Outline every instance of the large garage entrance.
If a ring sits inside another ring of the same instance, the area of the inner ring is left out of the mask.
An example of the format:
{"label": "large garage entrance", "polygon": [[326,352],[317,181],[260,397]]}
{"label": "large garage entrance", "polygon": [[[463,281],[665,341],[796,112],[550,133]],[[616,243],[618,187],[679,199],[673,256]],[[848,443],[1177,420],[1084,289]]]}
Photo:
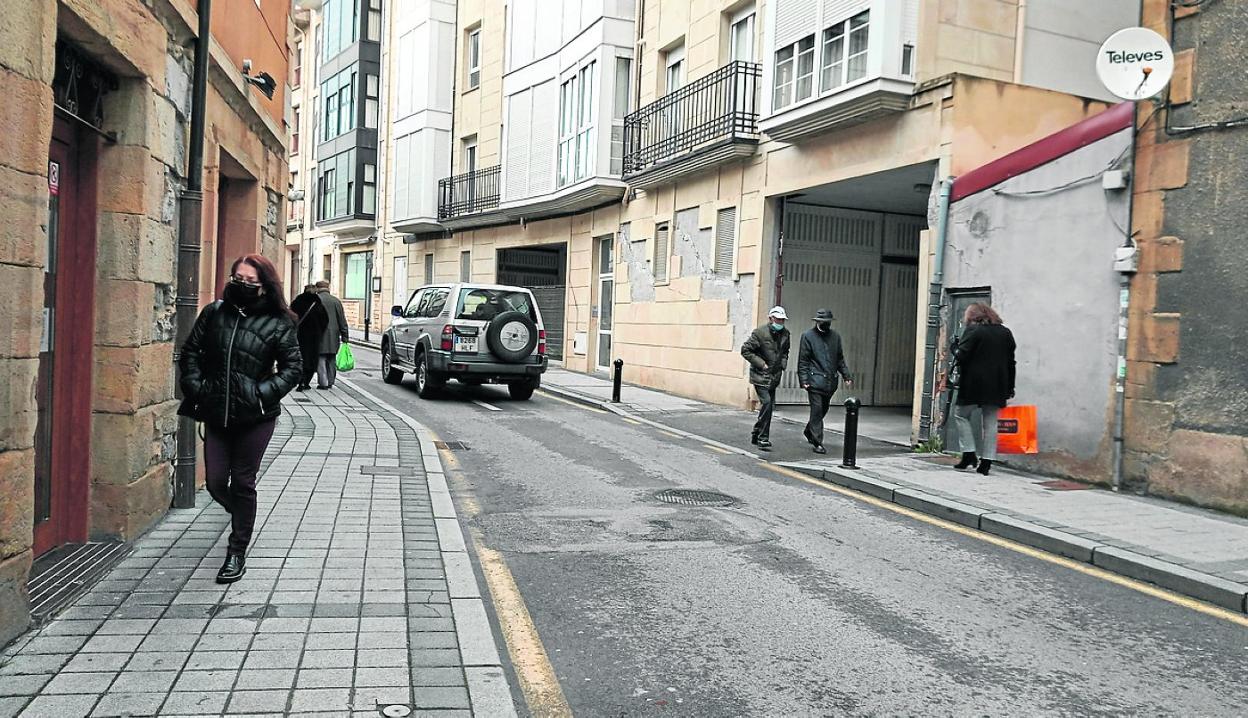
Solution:
{"label": "large garage entrance", "polygon": [[852,395],[867,405],[909,407],[913,400],[918,310],[918,263],[921,231],[927,227],[925,212],[935,166],[920,165],[815,188],[783,201],[783,248],[778,280],[794,337],[793,353],[779,391],[780,402],[805,404],[808,399],[797,378],[798,336],[812,325],[811,319],[818,308],[830,308],[836,317],[833,327],[842,337],[855,385],[849,392],[842,386],[833,400],[838,403]]}
{"label": "large garage entrance", "polygon": [[496,274],[498,283],[508,285],[526,287],[533,292],[542,317],[547,335],[547,354],[551,359],[562,360],[564,353],[567,250],[565,244],[503,249],[498,250]]}

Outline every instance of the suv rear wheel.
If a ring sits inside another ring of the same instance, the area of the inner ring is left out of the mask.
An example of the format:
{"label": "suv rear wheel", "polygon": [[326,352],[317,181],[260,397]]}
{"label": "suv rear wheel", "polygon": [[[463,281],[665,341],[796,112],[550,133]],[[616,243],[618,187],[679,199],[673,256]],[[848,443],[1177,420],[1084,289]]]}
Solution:
{"label": "suv rear wheel", "polygon": [[446,380],[429,369],[427,354],[422,352],[417,359],[416,366],[416,380],[418,395],[423,399],[433,398],[445,383]]}
{"label": "suv rear wheel", "polygon": [[527,380],[522,382],[512,383],[508,385],[510,397],[514,400],[522,401],[529,400],[539,385],[539,380]]}
{"label": "suv rear wheel", "polygon": [[388,384],[401,384],[405,372],[392,366],[391,347],[389,341],[383,344],[381,355],[381,370],[383,381]]}

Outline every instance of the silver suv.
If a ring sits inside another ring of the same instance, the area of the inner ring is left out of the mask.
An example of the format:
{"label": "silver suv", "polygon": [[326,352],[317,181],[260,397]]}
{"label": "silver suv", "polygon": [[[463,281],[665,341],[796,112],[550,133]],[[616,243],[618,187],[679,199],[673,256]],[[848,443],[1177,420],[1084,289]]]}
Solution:
{"label": "silver suv", "polygon": [[513,399],[527,400],[540,385],[540,377],[547,369],[546,336],[539,309],[531,292],[521,287],[467,283],[425,286],[413,292],[406,305],[392,307],[392,323],[382,337],[382,372],[385,383],[399,384],[405,373],[415,373],[418,392],[422,398],[431,398],[451,377],[467,385],[506,384]]}

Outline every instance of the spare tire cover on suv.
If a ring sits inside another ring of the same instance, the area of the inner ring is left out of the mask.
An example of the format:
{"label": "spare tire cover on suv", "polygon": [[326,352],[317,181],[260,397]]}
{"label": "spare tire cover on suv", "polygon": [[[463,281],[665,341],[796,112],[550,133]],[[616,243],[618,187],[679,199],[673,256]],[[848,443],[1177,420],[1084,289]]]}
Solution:
{"label": "spare tire cover on suv", "polygon": [[516,311],[510,311],[500,314],[491,321],[486,332],[486,340],[489,350],[502,361],[509,363],[520,363],[531,355],[538,342],[538,332],[535,324],[526,314]]}

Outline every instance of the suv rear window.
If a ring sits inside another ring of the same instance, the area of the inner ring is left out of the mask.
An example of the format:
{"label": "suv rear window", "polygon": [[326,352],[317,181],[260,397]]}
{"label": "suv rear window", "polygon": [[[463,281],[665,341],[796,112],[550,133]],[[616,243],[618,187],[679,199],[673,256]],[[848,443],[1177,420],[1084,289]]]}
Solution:
{"label": "suv rear window", "polygon": [[455,319],[465,320],[488,321],[505,312],[518,311],[528,315],[530,319],[536,322],[537,318],[533,306],[531,296],[526,292],[510,290],[486,289],[462,289],[459,306],[459,312]]}

